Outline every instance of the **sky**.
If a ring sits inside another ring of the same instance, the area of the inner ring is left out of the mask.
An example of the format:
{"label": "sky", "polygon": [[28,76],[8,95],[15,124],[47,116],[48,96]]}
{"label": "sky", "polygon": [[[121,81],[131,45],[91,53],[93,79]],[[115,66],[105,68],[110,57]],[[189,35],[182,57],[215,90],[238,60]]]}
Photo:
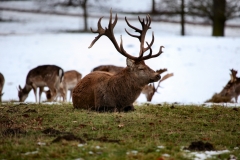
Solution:
{"label": "sky", "polygon": [[[126,58],[119,54],[107,37],[100,38],[90,50],[88,47],[96,35],[92,33],[74,34],[59,31],[68,30],[75,30],[81,28],[83,20],[78,17],[35,14],[24,13],[18,12],[2,11],[1,16],[7,19],[12,19],[13,22],[5,22],[0,24],[0,71],[5,77],[6,82],[3,91],[4,93],[3,100],[18,100],[17,89],[19,85],[24,86],[27,74],[32,69],[39,65],[48,64],[54,64],[62,67],[65,71],[73,69],[77,70],[84,76],[88,74],[95,66],[110,64],[126,67]],[[220,91],[230,79],[230,69],[240,70],[240,29],[236,28],[225,28],[226,37],[211,37],[211,26],[204,26],[186,25],[186,36],[180,36],[180,26],[176,24],[166,23],[152,22],[152,29],[147,32],[146,41],[150,42],[152,31],[155,36],[155,41],[153,45],[153,53],[157,53],[160,46],[164,46],[164,53],[159,57],[150,59],[145,62],[149,67],[155,70],[166,68],[169,70],[165,73],[174,73],[174,76],[162,82],[158,92],[153,96],[152,103],[172,103],[176,102],[184,104],[202,104],[215,93]],[[117,41],[120,42],[120,36],[122,35],[125,49],[132,55],[137,55],[139,52],[139,42],[125,33],[125,28],[132,32],[123,20],[119,20],[114,30]],[[0,3],[0,6],[9,7],[16,7],[28,8],[31,4],[20,5],[19,3]],[[91,18],[89,21],[89,27],[96,29],[98,18]],[[26,101],[31,102],[35,101],[33,92],[31,91]],[[107,14],[101,23],[103,27],[107,26],[108,18]],[[129,22],[135,26],[140,26],[136,16],[136,20],[129,20]],[[140,95],[137,102],[146,102],[144,95]],[[146,4],[139,4],[139,8],[146,9]],[[46,99],[43,95],[41,99]]]}

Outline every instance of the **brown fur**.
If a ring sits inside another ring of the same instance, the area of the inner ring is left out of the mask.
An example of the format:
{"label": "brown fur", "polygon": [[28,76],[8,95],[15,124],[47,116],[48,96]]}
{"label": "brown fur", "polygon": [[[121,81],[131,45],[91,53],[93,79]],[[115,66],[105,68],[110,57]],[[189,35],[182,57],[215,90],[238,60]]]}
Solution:
{"label": "brown fur", "polygon": [[51,102],[56,96],[57,92],[59,88],[59,85],[62,80],[64,73],[63,69],[55,65],[43,65],[32,69],[32,70],[29,71],[27,75],[25,87],[23,89],[19,84],[19,92],[18,90],[19,101],[22,102],[26,99],[29,93],[33,88],[35,96],[36,103],[37,101],[37,97],[36,93],[38,86],[39,88],[39,104],[41,101],[41,95],[43,91],[43,89],[46,85],[51,91],[52,97],[50,100]]}
{"label": "brown fur", "polygon": [[[82,78],[82,74],[75,70],[69,70],[64,73],[64,77],[62,83],[60,85],[59,91],[57,96],[60,97],[62,97],[64,102],[67,100],[67,92],[69,89],[70,93],[70,99],[68,100],[71,100],[72,95],[72,91],[77,84],[81,79]],[[51,98],[51,93],[49,89],[48,91],[44,91],[48,100],[52,99]]]}
{"label": "brown fur", "polygon": [[[150,30],[151,19],[149,15],[147,15],[145,20],[141,20],[139,16],[139,22],[141,23],[142,29],[139,29],[129,24],[126,17],[125,20],[128,26],[133,29],[141,35],[135,35],[131,34],[126,30],[129,35],[140,40],[140,49],[139,56],[136,57],[131,55],[124,49],[123,44],[122,38],[119,46],[116,40],[113,31],[118,19],[116,14],[114,22],[112,19],[112,11],[110,11],[110,15],[108,27],[103,28],[101,25],[101,21],[102,17],[98,20],[98,29],[95,31],[91,29],[92,33],[98,33],[98,35],[92,42],[89,47],[90,48],[97,42],[100,37],[104,35],[108,37],[115,47],[118,52],[127,58],[127,67],[118,73],[114,74],[109,73],[100,71],[92,72],[83,78],[76,86],[73,91],[73,105],[75,108],[95,110],[96,111],[127,111],[134,110],[133,103],[137,98],[140,94],[144,86],[150,83],[158,81],[161,78],[159,74],[148,67],[143,61],[152,58],[157,57],[162,54],[162,50],[163,46],[161,46],[157,54],[152,54],[152,47],[154,40],[154,36],[152,33],[152,39],[150,43],[147,42],[147,47],[144,47],[146,33],[149,28]],[[150,51],[147,55],[143,55],[146,51]]]}
{"label": "brown fur", "polygon": [[5,80],[5,79],[2,73],[0,73],[0,104],[2,101],[2,96],[4,93],[2,91],[4,86]]}
{"label": "brown fur", "polygon": [[210,99],[205,102],[212,102],[216,103],[225,102],[231,102],[232,98],[234,98],[236,103],[238,102],[238,97],[240,94],[240,78],[238,77],[236,77],[237,71],[232,69],[233,70],[229,70],[231,71],[230,78],[231,78],[225,86],[220,93],[217,94],[217,93],[214,94],[211,99]]}
{"label": "brown fur", "polygon": [[133,103],[139,96],[144,86],[149,83],[157,81],[160,79],[160,75],[156,72],[149,68],[143,61],[136,63],[128,59],[127,62],[127,67],[120,72],[116,74],[112,74],[107,72],[98,71],[92,72],[83,78],[76,86],[73,91],[73,104],[75,108],[87,109],[99,111],[123,111],[134,110]]}
{"label": "brown fur", "polygon": [[125,68],[123,67],[112,65],[101,65],[97,67],[95,67],[92,71],[92,72],[95,71],[102,71],[109,72],[113,74],[115,74],[119,72]]}
{"label": "brown fur", "polygon": [[[114,74],[118,73],[124,69],[124,67],[117,66],[113,65],[102,65],[95,67],[92,71],[92,72],[95,71],[102,71],[109,72],[113,74]],[[144,94],[147,100],[147,101],[151,102],[152,99],[155,93],[156,91],[157,93],[157,89],[159,86],[159,84],[157,88],[154,87],[154,84],[147,84],[149,85],[145,85],[141,93]],[[168,74],[166,75],[160,80],[161,82],[166,79],[172,76],[173,76],[173,72],[172,74]],[[163,69],[157,70],[156,72],[160,74],[162,74],[162,73],[167,71],[167,69],[165,68]]]}
{"label": "brown fur", "polygon": [[223,89],[220,93],[220,95],[228,97],[231,97],[231,99],[234,98],[236,103],[238,103],[238,97],[240,94],[240,78],[238,77],[237,77],[233,80],[235,81],[232,81],[230,80]]}

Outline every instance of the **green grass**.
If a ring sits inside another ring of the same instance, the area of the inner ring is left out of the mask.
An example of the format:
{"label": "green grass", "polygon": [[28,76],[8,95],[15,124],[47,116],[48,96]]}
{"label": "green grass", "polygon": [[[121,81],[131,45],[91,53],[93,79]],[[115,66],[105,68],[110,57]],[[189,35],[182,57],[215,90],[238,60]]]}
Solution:
{"label": "green grass", "polygon": [[[200,106],[189,106],[172,104],[154,105],[136,106],[136,111],[128,113],[100,113],[83,110],[74,110],[71,104],[56,105],[38,104],[31,104],[15,105],[12,103],[7,103],[0,106],[0,159],[73,159],[81,158],[85,160],[104,160],[139,159],[146,160],[153,159],[157,160],[168,159],[175,159],[179,160],[184,159],[194,159],[183,148],[188,146],[193,142],[199,141],[212,143],[215,150],[229,150],[230,152],[210,158],[211,159],[228,159],[231,155],[235,155],[240,160],[240,149],[235,148],[240,146],[240,108],[231,108],[220,106],[211,106],[211,108]],[[63,139],[57,142],[53,142],[56,138],[60,138],[70,133],[87,143],[84,143],[77,140],[69,140]],[[49,135],[41,132],[49,128],[63,132],[60,134],[53,134]],[[39,141],[46,145],[38,145]]]}

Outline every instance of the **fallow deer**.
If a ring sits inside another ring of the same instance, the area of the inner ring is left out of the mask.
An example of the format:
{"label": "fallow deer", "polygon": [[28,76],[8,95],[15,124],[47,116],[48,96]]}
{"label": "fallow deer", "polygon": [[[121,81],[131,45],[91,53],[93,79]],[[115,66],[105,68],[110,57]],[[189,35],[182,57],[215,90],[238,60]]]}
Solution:
{"label": "fallow deer", "polygon": [[[158,53],[152,54],[152,47],[154,40],[154,34],[152,34],[152,40],[150,44],[146,41],[147,47],[144,47],[145,37],[148,29],[150,29],[151,19],[149,15],[146,16],[146,19],[141,20],[139,16],[138,18],[140,23],[141,23],[142,29],[139,29],[131,25],[125,16],[125,20],[129,27],[133,29],[141,35],[135,35],[131,34],[125,29],[128,34],[133,37],[139,39],[140,43],[140,49],[139,56],[136,57],[131,55],[125,50],[123,46],[123,41],[121,37],[120,46],[116,40],[113,31],[118,19],[116,14],[114,22],[112,24],[112,11],[110,11],[110,16],[109,21],[108,28],[103,29],[101,25],[102,16],[98,22],[98,28],[95,32],[91,27],[91,32],[100,34],[92,41],[89,47],[90,48],[97,42],[100,37],[104,35],[108,37],[115,47],[118,52],[128,59],[126,60],[127,66],[123,70],[116,74],[112,74],[107,72],[98,71],[90,73],[83,78],[76,86],[73,91],[73,104],[74,108],[94,110],[97,111],[134,111],[133,103],[139,96],[144,86],[150,83],[158,81],[161,77],[158,73],[154,71],[145,64],[144,60],[157,57],[161,55],[163,46],[161,46]],[[145,51],[149,51],[148,55],[144,55]]]}
{"label": "fallow deer", "polygon": [[237,71],[233,69],[229,70],[231,71],[230,77],[232,78],[229,81],[220,93],[222,95],[227,97],[231,97],[231,99],[234,98],[236,103],[238,103],[238,97],[240,94],[240,78],[235,75],[237,75]]}
{"label": "fallow deer", "polygon": [[[141,93],[144,94],[147,100],[147,101],[151,102],[152,99],[154,95],[157,91],[158,87],[159,87],[161,82],[174,75],[173,74],[173,73],[170,74],[166,74],[159,82],[156,88],[154,85],[154,83],[149,84],[144,86],[144,87]],[[118,73],[124,69],[124,67],[117,66],[113,65],[102,65],[95,67],[92,71],[92,72],[95,71],[102,71],[109,72],[113,74],[114,74]],[[160,74],[161,74],[166,71],[168,70],[166,69],[161,69],[156,71],[157,72]]]}
{"label": "fallow deer", "polygon": [[151,101],[154,95],[157,91],[160,86],[160,83],[168,78],[173,76],[173,73],[169,73],[169,74],[164,75],[162,79],[160,80],[159,81],[157,86],[155,87],[154,83],[150,84],[149,84],[145,86],[144,87],[141,93],[144,94],[148,102],[152,102]]}
{"label": "fallow deer", "polygon": [[59,85],[61,82],[63,78],[64,73],[63,69],[58,66],[54,65],[43,65],[39,66],[30,70],[27,75],[25,87],[23,88],[19,85],[18,95],[19,99],[20,102],[24,102],[28,96],[29,92],[33,89],[35,95],[35,99],[37,103],[37,98],[36,91],[37,93],[37,88],[39,88],[39,104],[41,101],[41,95],[43,91],[44,87],[48,87],[50,89],[51,93],[51,97],[50,101],[53,101],[55,98],[57,94],[58,88],[59,90]]}
{"label": "fallow deer", "polygon": [[2,73],[0,73],[0,104],[2,101],[2,97],[4,93],[2,91],[4,86],[5,80],[5,79]]}
{"label": "fallow deer", "polygon": [[[72,91],[77,84],[81,79],[82,78],[82,74],[75,70],[71,70],[64,72],[64,76],[63,80],[60,84],[59,90],[57,95],[58,97],[62,97],[63,98],[63,102],[65,102],[67,99],[67,92],[69,89],[70,93],[70,97],[69,102],[71,99],[72,95]],[[51,93],[49,89],[48,91],[44,91],[46,94],[47,99],[50,100],[51,98]]]}

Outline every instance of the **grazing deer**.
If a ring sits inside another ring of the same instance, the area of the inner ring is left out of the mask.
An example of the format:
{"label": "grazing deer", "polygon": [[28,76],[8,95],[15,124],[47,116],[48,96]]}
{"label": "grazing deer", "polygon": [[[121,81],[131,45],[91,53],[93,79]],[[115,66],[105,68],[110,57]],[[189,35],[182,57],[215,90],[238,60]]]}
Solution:
{"label": "grazing deer", "polygon": [[[78,72],[75,70],[72,70],[64,72],[64,76],[63,80],[60,84],[59,90],[57,95],[58,97],[62,97],[64,102],[67,100],[67,92],[69,89],[70,93],[70,97],[69,102],[71,99],[72,95],[72,91],[77,84],[81,79],[82,78],[82,74]],[[49,89],[48,91],[44,91],[46,94],[47,99],[50,100],[51,98],[51,93]]]}
{"label": "grazing deer", "polygon": [[[147,100],[147,101],[151,102],[152,98],[160,85],[161,82],[174,75],[173,74],[173,73],[169,74],[168,74],[163,77],[159,82],[156,88],[154,85],[154,83],[146,85],[145,85],[141,93],[144,94]],[[92,72],[95,71],[102,71],[109,72],[113,74],[114,74],[118,73],[124,69],[124,67],[117,66],[113,65],[99,65],[101,66],[95,67],[92,71]],[[168,70],[166,69],[161,69],[156,71],[157,72],[160,74],[162,74],[164,72]]]}
{"label": "grazing deer", "polygon": [[51,97],[50,101],[53,101],[55,98],[57,94],[58,88],[59,90],[59,85],[61,82],[63,78],[64,73],[63,69],[55,65],[41,65],[29,71],[27,75],[25,87],[23,88],[19,85],[18,95],[19,99],[20,102],[24,102],[28,96],[29,92],[33,89],[35,95],[35,99],[37,103],[37,96],[36,94],[38,86],[39,88],[39,104],[41,101],[41,95],[45,86],[46,86],[50,89],[51,93]]}
{"label": "grazing deer", "polygon": [[141,93],[144,94],[147,100],[147,101],[151,102],[152,99],[155,93],[157,92],[158,88],[159,86],[160,88],[160,83],[168,78],[173,76],[173,73],[169,73],[169,74],[164,75],[162,79],[160,80],[159,81],[157,86],[155,87],[154,83],[146,85],[144,87]]}
{"label": "grazing deer", "polygon": [[2,97],[4,93],[2,93],[3,87],[4,87],[5,79],[2,73],[0,73],[0,104],[2,101]]}
{"label": "grazing deer", "polygon": [[238,103],[238,97],[240,94],[240,78],[235,75],[237,75],[237,71],[233,69],[229,70],[231,71],[230,77],[232,78],[229,81],[220,93],[220,95],[228,97],[231,97],[231,99],[234,98],[236,103]]}
{"label": "grazing deer", "polygon": [[[97,42],[99,38],[103,35],[107,36],[113,44],[118,52],[128,59],[126,60],[127,66],[123,70],[116,74],[112,74],[108,72],[104,72],[100,71],[92,72],[85,76],[76,86],[73,91],[73,104],[74,108],[94,110],[97,111],[130,111],[134,110],[133,103],[139,96],[144,86],[150,83],[158,81],[161,77],[158,73],[154,71],[145,64],[144,60],[157,57],[161,55],[163,46],[161,46],[157,54],[152,54],[152,47],[154,40],[154,36],[152,33],[152,40],[150,44],[146,41],[147,47],[144,47],[145,37],[148,29],[150,29],[151,19],[149,15],[145,19],[141,20],[139,16],[138,18],[140,23],[141,23],[142,29],[139,29],[131,25],[125,16],[125,20],[129,27],[133,29],[141,35],[133,35],[126,31],[130,36],[137,38],[140,42],[140,49],[139,56],[136,57],[131,55],[124,49],[123,44],[122,38],[119,46],[116,40],[113,31],[118,19],[116,14],[114,22],[112,24],[112,11],[110,11],[110,15],[108,28],[103,29],[101,25],[101,20],[103,17],[100,18],[98,22],[98,28],[96,31],[90,30],[94,33],[98,33],[99,34],[92,42],[89,47],[90,48]],[[149,53],[144,56],[144,52],[149,51]]]}

